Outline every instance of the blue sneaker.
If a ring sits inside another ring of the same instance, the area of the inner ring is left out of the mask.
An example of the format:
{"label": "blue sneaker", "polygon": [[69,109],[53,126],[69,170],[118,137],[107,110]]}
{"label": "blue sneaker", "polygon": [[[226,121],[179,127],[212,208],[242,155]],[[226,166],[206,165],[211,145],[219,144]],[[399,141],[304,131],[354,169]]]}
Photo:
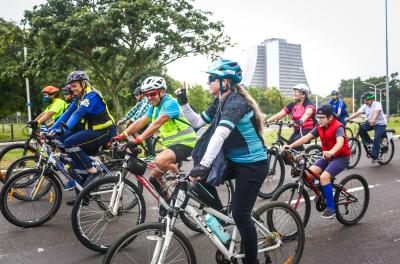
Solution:
{"label": "blue sneaker", "polygon": [[71,190],[75,188],[75,181],[71,179],[66,183],[65,182],[64,189],[65,190]]}

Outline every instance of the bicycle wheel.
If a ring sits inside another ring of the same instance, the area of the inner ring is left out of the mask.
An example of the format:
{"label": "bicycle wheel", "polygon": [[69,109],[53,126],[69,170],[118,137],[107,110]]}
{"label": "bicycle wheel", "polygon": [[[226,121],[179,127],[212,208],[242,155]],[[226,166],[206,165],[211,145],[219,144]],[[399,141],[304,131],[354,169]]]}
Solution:
{"label": "bicycle wheel", "polygon": [[369,201],[369,189],[368,184],[362,175],[353,174],[346,177],[341,181],[339,185],[342,186],[340,189],[335,191],[334,199],[336,210],[336,217],[339,222],[347,226],[356,224],[364,215],[368,207]]}
{"label": "bicycle wheel", "polygon": [[[256,222],[258,237],[259,252],[264,248],[275,247],[280,239],[281,243],[277,248],[273,248],[269,250],[259,254],[258,258],[261,263],[299,263],[303,253],[305,242],[305,233],[300,216],[298,214],[292,207],[285,203],[279,202],[271,202],[264,205],[255,211],[256,218],[262,223],[263,227],[259,227],[259,223]],[[265,228],[269,230],[269,232],[265,232]]]}
{"label": "bicycle wheel", "polygon": [[347,127],[346,125],[345,131],[346,129],[345,133],[346,131],[346,137],[349,138],[353,138],[354,136],[354,134],[350,127]]}
{"label": "bicycle wheel", "polygon": [[268,149],[268,157],[269,165],[268,174],[262,185],[258,194],[259,197],[266,199],[271,198],[274,193],[281,187],[284,181],[285,175],[285,169],[284,162],[278,152],[274,149]]}
{"label": "bicycle wheel", "polygon": [[[29,169],[18,173],[6,182],[1,191],[0,201],[1,211],[4,217],[12,224],[23,227],[35,227],[47,222],[54,216],[60,207],[62,196],[60,184],[52,174],[41,175],[41,170]],[[35,191],[37,194],[33,198]],[[33,182],[32,178],[36,179]],[[25,183],[30,182],[30,184]]]}
{"label": "bicycle wheel", "polygon": [[322,157],[323,151],[322,152],[322,147],[319,145],[314,144],[316,145],[312,145],[308,146],[305,150],[306,155],[307,154],[314,155],[311,158],[311,162],[315,163],[314,162],[319,158],[316,157]]}
{"label": "bicycle wheel", "polygon": [[358,163],[360,161],[361,155],[361,145],[357,138],[349,138],[348,141],[348,143],[350,150],[349,164],[347,165],[347,169],[351,169],[355,167]]}
{"label": "bicycle wheel", "polygon": [[2,150],[0,152],[0,180],[3,184],[5,181],[5,174],[7,169],[10,165],[14,161],[19,158],[27,155],[31,155],[37,153],[37,151],[34,147],[30,146],[29,147],[28,149],[25,149],[25,144],[23,143],[19,143],[17,144],[13,144],[6,147]]}
{"label": "bicycle wheel", "polygon": [[303,187],[299,192],[299,185],[296,183],[288,183],[277,190],[277,192],[272,196],[271,201],[280,201],[290,205],[297,211],[301,218],[304,226],[305,228],[310,218],[311,208],[311,204],[309,195],[307,191]]}
{"label": "bicycle wheel", "polygon": [[5,181],[6,181],[13,176],[19,172],[26,169],[34,169],[38,167],[39,156],[35,155],[33,156],[26,156],[16,159],[8,168],[5,174]]}
{"label": "bicycle wheel", "polygon": [[159,153],[164,150],[163,149],[162,139],[158,136],[156,137],[154,137],[153,140],[153,147],[156,153]]}
{"label": "bicycle wheel", "polygon": [[388,139],[387,135],[385,135],[382,139],[380,149],[380,155],[379,164],[384,165],[388,164],[392,159],[394,154],[394,144],[393,139]]}
{"label": "bicycle wheel", "polygon": [[[118,173],[123,173],[124,169],[122,166],[122,164],[116,163],[107,163],[106,166],[115,177]],[[128,171],[125,173],[127,173],[125,177],[127,179],[136,185],[136,186],[141,193],[143,193],[143,186],[139,180],[133,174]]]}
{"label": "bicycle wheel", "polygon": [[[83,189],[76,199],[71,216],[73,231],[80,242],[89,249],[99,252],[106,252],[109,247],[129,228],[133,226],[145,222],[146,208],[144,199],[141,193],[133,183],[126,179],[124,181],[123,192],[120,199],[118,211],[116,215],[113,214],[109,204],[113,193],[114,188],[119,181],[118,177],[105,177],[96,180]],[[130,210],[125,208],[130,206]]]}
{"label": "bicycle wheel", "polygon": [[[217,191],[220,199],[221,199],[222,204],[224,207],[223,209],[224,213],[229,214],[231,210],[231,202],[233,195],[234,191],[234,187],[232,181],[225,181],[224,183],[217,187]],[[185,211],[180,211],[179,215],[182,221],[187,227],[193,231],[200,233],[202,232],[201,228],[197,226],[197,225],[192,219]],[[198,206],[200,204],[199,203],[192,199],[188,201],[190,202],[188,203],[194,206]]]}
{"label": "bicycle wheel", "polygon": [[[108,250],[106,255],[103,260],[103,264],[107,264],[116,263],[120,264],[125,263],[153,263],[152,260],[156,249],[161,250],[161,247],[165,240],[165,225],[161,223],[146,223],[137,226],[125,234]],[[197,264],[196,257],[193,247],[187,237],[180,231],[175,228],[171,231],[173,232],[166,256],[162,263],[180,263]],[[154,263],[158,263],[156,260]]]}

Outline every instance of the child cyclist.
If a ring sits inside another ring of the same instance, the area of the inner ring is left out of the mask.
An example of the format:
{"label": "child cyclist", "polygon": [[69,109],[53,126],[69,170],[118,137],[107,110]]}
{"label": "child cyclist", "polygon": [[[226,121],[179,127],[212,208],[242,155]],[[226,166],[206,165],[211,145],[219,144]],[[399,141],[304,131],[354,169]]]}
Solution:
{"label": "child cyclist", "polygon": [[336,212],[333,199],[333,187],[331,181],[331,177],[334,177],[344,170],[347,166],[349,161],[350,151],[343,124],[339,122],[334,114],[332,105],[325,104],[318,108],[316,117],[318,122],[317,126],[313,128],[311,132],[289,145],[285,145],[284,148],[294,148],[306,143],[319,136],[321,140],[323,153],[323,157],[315,162],[309,169],[316,174],[320,175],[320,181],[322,186],[322,190],[326,201],[327,206],[322,216],[324,218],[333,218]]}

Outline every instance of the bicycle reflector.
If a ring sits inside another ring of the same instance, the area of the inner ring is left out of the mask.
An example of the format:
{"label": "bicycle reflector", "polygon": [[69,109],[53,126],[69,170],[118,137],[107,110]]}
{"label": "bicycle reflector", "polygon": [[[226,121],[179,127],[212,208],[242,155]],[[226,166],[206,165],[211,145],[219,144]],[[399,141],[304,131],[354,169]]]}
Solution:
{"label": "bicycle reflector", "polygon": [[147,168],[147,163],[135,157],[131,156],[128,161],[127,167],[128,171],[132,173],[133,174],[143,176]]}

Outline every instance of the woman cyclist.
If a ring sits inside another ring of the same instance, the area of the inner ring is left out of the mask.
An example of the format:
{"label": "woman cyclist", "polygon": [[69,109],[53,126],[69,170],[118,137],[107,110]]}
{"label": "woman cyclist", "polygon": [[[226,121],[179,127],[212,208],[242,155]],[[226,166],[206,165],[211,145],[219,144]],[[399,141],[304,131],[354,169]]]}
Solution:
{"label": "woman cyclist", "polygon": [[304,144],[319,136],[321,140],[323,153],[323,157],[315,162],[313,166],[309,169],[316,174],[321,175],[320,179],[324,196],[327,206],[322,216],[324,218],[333,218],[336,212],[334,204],[333,189],[331,181],[331,178],[336,176],[346,168],[349,162],[350,150],[345,132],[345,129],[343,124],[337,120],[331,105],[327,104],[320,106],[317,111],[318,126],[312,129],[310,133],[289,145],[285,145],[284,148],[294,148]]}
{"label": "woman cyclist", "polygon": [[[290,103],[286,106],[278,113],[266,120],[268,123],[273,122],[279,120],[285,116],[290,114],[292,119],[298,126],[294,126],[294,131],[288,140],[288,143],[292,143],[301,137],[302,135],[306,135],[314,127],[315,123],[315,107],[308,97],[310,92],[309,87],[305,84],[298,84],[293,87],[293,96],[294,102]],[[304,150],[304,146],[300,146],[296,149],[300,150]]]}
{"label": "woman cyclist", "polygon": [[[92,161],[88,155],[96,151],[99,147],[108,142],[116,135],[116,127],[113,119],[108,110],[106,103],[99,92],[90,85],[88,75],[83,71],[74,71],[68,77],[67,82],[70,86],[75,96],[79,98],[75,106],[73,102],[67,111],[60,117],[60,121],[52,127],[52,131],[58,135],[64,135],[64,143],[65,150],[73,161],[73,165],[75,170],[86,184],[92,179],[98,175],[98,172]],[[73,128],[82,124],[84,129],[73,133]],[[73,204],[71,200],[68,205]]]}
{"label": "woman cyclist", "polygon": [[[176,93],[185,116],[194,127],[200,127],[206,124],[211,124],[196,144],[193,153],[194,166],[189,175],[194,182],[206,178],[211,168],[219,165],[214,162],[220,151],[226,156],[227,162],[225,171],[226,179],[235,177],[236,185],[232,205],[232,216],[237,226],[242,239],[242,244],[245,256],[242,263],[257,263],[257,233],[251,218],[251,213],[261,186],[267,174],[267,150],[262,139],[263,123],[263,116],[258,106],[254,100],[244,89],[238,85],[242,79],[242,71],[238,63],[230,60],[220,60],[210,66],[206,72],[209,74],[208,81],[210,93],[217,97],[207,110],[200,114],[195,113],[187,103],[186,92]],[[196,162],[195,155],[203,151],[200,162]],[[211,193],[218,195],[216,190]]]}

